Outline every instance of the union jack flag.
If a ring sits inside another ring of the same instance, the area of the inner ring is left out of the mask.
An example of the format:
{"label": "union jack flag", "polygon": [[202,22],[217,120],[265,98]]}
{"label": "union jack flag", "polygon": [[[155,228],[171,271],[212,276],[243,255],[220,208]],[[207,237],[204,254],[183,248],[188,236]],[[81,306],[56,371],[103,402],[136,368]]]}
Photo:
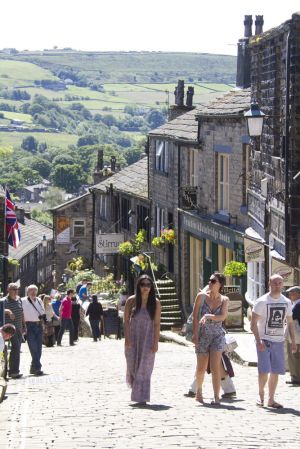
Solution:
{"label": "union jack flag", "polygon": [[10,197],[10,195],[7,189],[6,190],[5,208],[6,218],[6,226],[7,240],[9,244],[15,248],[17,248],[19,244],[21,236],[20,233],[19,225],[15,211],[15,206],[13,202]]}

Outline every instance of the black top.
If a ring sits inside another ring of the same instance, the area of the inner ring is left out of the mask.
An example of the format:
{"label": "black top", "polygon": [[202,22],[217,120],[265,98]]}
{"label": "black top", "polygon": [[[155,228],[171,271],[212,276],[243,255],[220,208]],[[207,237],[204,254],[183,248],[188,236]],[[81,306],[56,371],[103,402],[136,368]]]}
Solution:
{"label": "black top", "polygon": [[80,304],[72,301],[72,320],[80,320],[80,306],[81,308]]}
{"label": "black top", "polygon": [[300,326],[300,303],[297,303],[293,308],[293,320],[298,320]]}
{"label": "black top", "polygon": [[93,320],[99,320],[103,314],[103,309],[101,303],[97,302],[93,302],[89,304],[89,305],[86,312],[86,316],[88,316]]}

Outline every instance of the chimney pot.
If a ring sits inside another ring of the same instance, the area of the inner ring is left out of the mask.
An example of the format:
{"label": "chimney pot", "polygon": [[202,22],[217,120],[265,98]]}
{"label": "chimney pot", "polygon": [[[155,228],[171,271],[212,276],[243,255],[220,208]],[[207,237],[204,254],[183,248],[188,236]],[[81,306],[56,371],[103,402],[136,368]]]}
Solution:
{"label": "chimney pot", "polygon": [[244,37],[251,37],[252,35],[252,23],[253,25],[252,15],[245,15],[244,22]]}
{"label": "chimney pot", "polygon": [[264,22],[263,15],[257,15],[255,19],[255,35],[259,35],[259,34],[263,33],[263,28]]}

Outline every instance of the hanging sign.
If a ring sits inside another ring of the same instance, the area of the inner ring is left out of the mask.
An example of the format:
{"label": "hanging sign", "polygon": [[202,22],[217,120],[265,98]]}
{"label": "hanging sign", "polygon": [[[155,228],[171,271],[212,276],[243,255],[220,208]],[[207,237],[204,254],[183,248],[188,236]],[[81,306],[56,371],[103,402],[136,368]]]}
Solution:
{"label": "hanging sign", "polygon": [[250,239],[244,238],[244,246],[245,258],[245,262],[261,262],[265,260],[264,253],[264,246],[263,244],[256,241]]}
{"label": "hanging sign", "polygon": [[271,268],[272,274],[279,274],[283,279],[283,285],[286,286],[293,286],[294,284],[294,269],[285,263],[281,261],[274,258],[272,258],[271,264]]}

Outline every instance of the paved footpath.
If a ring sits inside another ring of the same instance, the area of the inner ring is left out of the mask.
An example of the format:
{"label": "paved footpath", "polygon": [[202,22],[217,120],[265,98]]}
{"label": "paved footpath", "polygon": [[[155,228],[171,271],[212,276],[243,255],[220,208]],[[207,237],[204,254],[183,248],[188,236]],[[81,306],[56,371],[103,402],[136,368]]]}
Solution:
{"label": "paved footpath", "polygon": [[263,449],[284,447],[299,448],[300,388],[285,385],[284,378],[280,380],[280,393],[278,399],[288,407],[278,411],[265,408],[258,408],[255,404],[257,393],[257,368],[235,365],[238,399],[224,401],[219,408],[209,405],[212,395],[210,375],[206,377],[204,389],[207,404],[201,405],[183,395],[193,377],[195,358],[192,348],[169,343],[160,343],[153,375],[151,404],[143,409],[130,406],[130,392],[125,383],[125,362],[123,354],[123,341],[108,339],[95,343],[88,339],[82,339],[75,347],[68,347],[66,337],[63,341],[64,347],[43,348],[43,368],[47,375],[40,377],[28,376],[29,358],[27,346],[23,344],[22,363],[23,379],[10,381],[6,400],[0,406],[0,449],[35,449],[146,448],[188,448]]}

